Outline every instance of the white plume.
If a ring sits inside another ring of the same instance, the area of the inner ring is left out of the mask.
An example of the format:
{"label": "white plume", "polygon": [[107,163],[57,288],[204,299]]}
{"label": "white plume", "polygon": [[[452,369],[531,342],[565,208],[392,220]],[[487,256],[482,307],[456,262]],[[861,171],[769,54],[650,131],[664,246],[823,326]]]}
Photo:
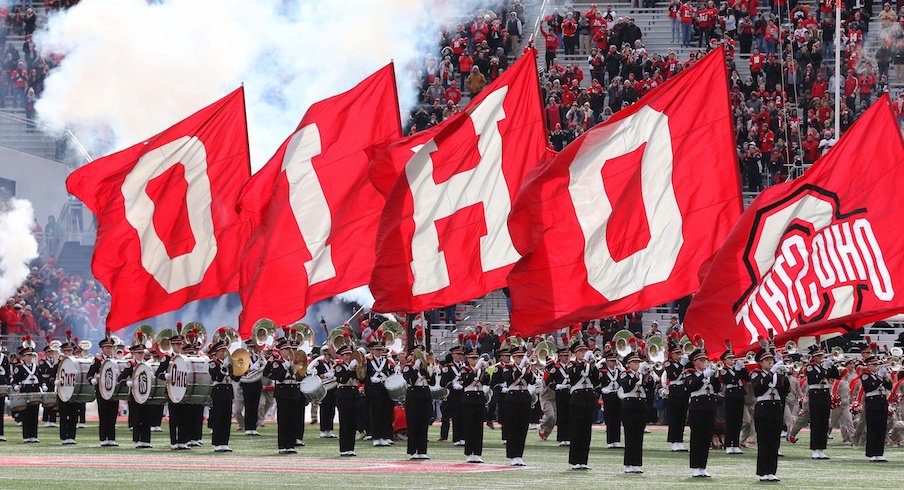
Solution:
{"label": "white plume", "polygon": [[5,202],[0,203],[0,298],[11,297],[29,275],[29,262],[38,257],[38,245],[32,230],[34,215],[31,201],[13,198]]}

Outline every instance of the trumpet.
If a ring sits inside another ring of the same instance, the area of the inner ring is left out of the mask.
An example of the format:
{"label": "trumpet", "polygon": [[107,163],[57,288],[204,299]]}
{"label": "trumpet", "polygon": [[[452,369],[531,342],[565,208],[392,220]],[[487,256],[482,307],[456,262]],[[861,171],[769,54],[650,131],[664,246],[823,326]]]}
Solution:
{"label": "trumpet", "polygon": [[724,363],[721,361],[717,361],[713,366],[714,370],[719,371],[723,370],[725,367]]}
{"label": "trumpet", "polygon": [[756,363],[756,354],[751,351],[747,353],[745,357],[745,361],[747,364],[751,364]]}

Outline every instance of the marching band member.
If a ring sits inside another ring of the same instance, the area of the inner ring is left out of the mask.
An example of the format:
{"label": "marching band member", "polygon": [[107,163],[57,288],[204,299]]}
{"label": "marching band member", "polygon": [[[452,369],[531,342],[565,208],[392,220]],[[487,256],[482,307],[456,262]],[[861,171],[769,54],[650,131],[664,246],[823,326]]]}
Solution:
{"label": "marching band member", "polygon": [[[332,439],[337,437],[332,432],[334,428],[334,421],[336,413],[336,394],[335,390],[327,390],[326,396],[319,403],[319,418],[320,432],[319,437],[323,439]],[[312,366],[309,366],[309,370],[313,369],[316,375],[323,379],[335,377],[335,367],[336,363],[333,357],[332,348],[325,348],[320,351],[320,356],[312,362]]]}
{"label": "marching band member", "polygon": [[570,388],[570,384],[568,372],[571,356],[571,352],[568,346],[567,336],[563,335],[564,345],[557,350],[558,360],[549,367],[546,382],[548,387],[553,388],[555,392],[555,421],[557,429],[556,439],[560,447],[567,446],[570,444],[569,410]]}
{"label": "marching band member", "polygon": [[807,382],[810,419],[810,448],[812,452],[811,458],[817,460],[827,460],[830,458],[824,453],[828,442],[830,411],[831,413],[830,379],[837,379],[841,376],[831,359],[824,359],[825,351],[821,346],[819,337],[817,335],[816,344],[810,354],[810,360],[805,370],[805,375]]}
{"label": "marching band member", "polygon": [[[189,420],[188,405],[175,403],[167,401],[169,417],[169,430],[171,446],[171,450],[189,450],[188,442],[190,437],[188,428]],[[182,334],[182,323],[177,321],[176,328],[176,334],[168,339],[173,352],[172,354],[162,353],[162,357],[154,376],[159,380],[166,381],[170,379],[169,369],[173,356],[182,354],[185,342],[185,338]]]}
{"label": "marching band member", "polygon": [[[250,436],[261,436],[258,431],[259,419],[258,414],[263,386],[261,378],[252,382],[244,381],[239,384],[242,394],[244,410],[243,417],[245,435]],[[249,354],[250,360],[249,371],[256,371],[262,368],[265,361],[259,353],[258,346],[254,338],[250,337],[244,341]]]}
{"label": "marching band member", "polygon": [[[189,439],[187,443],[187,447],[199,447],[203,445],[202,439],[203,435],[204,417],[204,412],[205,406],[202,404],[187,404],[185,409],[186,417],[186,423]],[[184,349],[185,354],[189,356],[199,356],[204,357],[200,352],[202,346],[199,333],[199,329],[195,328],[186,333],[186,343]]]}
{"label": "marching band member", "polygon": [[664,365],[668,389],[667,408],[666,412],[668,425],[667,442],[671,443],[671,452],[687,452],[683,442],[684,432],[688,414],[688,392],[684,384],[684,370],[689,361],[683,350],[676,334],[672,334],[668,340],[669,350],[669,356]]}
{"label": "marching band member", "polygon": [[136,449],[148,449],[152,448],[151,441],[151,424],[152,422],[149,409],[152,405],[144,405],[137,403],[131,391],[132,383],[132,378],[136,367],[145,362],[145,353],[144,336],[142,332],[137,332],[136,337],[137,342],[129,348],[132,355],[130,362],[122,371],[119,375],[117,381],[121,383],[125,383],[129,389],[128,407],[132,422],[131,426],[133,433],[133,441]]}
{"label": "marching band member", "polygon": [[501,371],[502,393],[504,394],[503,427],[506,439],[506,452],[512,466],[524,466],[523,455],[529,423],[531,407],[531,397],[527,387],[535,381],[533,374],[529,368],[528,360],[525,356],[525,349],[521,346],[512,347],[512,363],[504,364]]}
{"label": "marching band member", "polygon": [[377,329],[377,340],[371,341],[368,345],[371,355],[367,362],[367,367],[365,379],[365,393],[369,409],[370,423],[370,434],[372,438],[373,446],[381,447],[393,445],[393,412],[394,404],[387,393],[383,383],[387,378],[395,372],[395,364],[385,353],[385,347],[382,341],[382,331]]}
{"label": "marching band member", "polygon": [[465,443],[461,426],[462,422],[461,417],[462,386],[460,378],[461,370],[465,366],[464,346],[464,333],[459,336],[459,344],[452,347],[449,351],[452,356],[452,362],[442,368],[442,373],[440,377],[440,385],[448,389],[449,393],[444,405],[441,429],[439,441],[444,441],[448,439],[450,421],[454,446],[463,446]]}
{"label": "marching band member", "polygon": [[231,408],[233,396],[233,389],[231,381],[238,380],[239,376],[231,376],[230,359],[228,355],[228,341],[225,337],[226,329],[221,327],[219,331],[221,338],[213,342],[207,351],[211,359],[209,365],[209,371],[213,385],[211,396],[212,403],[209,414],[208,422],[212,431],[211,442],[215,452],[232,452],[228,445],[230,436],[231,418]]}
{"label": "marching band member", "polygon": [[840,370],[840,378],[833,381],[831,392],[831,400],[830,427],[839,429],[844,444],[851,445],[854,430],[852,416],[850,409],[851,405],[851,401],[849,385],[853,375],[854,367],[853,361],[847,361],[844,368]]}
{"label": "marching band member", "polygon": [[622,448],[621,437],[622,413],[622,401],[618,392],[619,386],[619,380],[622,370],[618,362],[618,356],[614,349],[614,343],[605,350],[605,365],[600,372],[602,388],[603,410],[604,420],[606,427],[607,449]]}
{"label": "marching band member", "polygon": [[[78,405],[72,402],[65,402],[58,398],[59,426],[61,445],[71,445],[76,444],[76,435],[78,419]],[[66,341],[60,345],[61,356],[66,357],[72,356],[75,348],[75,345],[71,339],[72,330],[66,330]],[[54,389],[59,383],[56,376],[61,364],[57,362],[48,380],[53,379]]]}
{"label": "marching band member", "polygon": [[99,420],[99,431],[100,447],[113,447],[117,446],[115,428],[119,405],[119,401],[114,399],[109,400],[105,400],[101,397],[98,384],[101,380],[98,379],[101,368],[103,364],[106,360],[113,359],[115,342],[109,329],[105,331],[105,337],[98,342],[102,352],[95,357],[92,366],[88,369],[87,377],[91,380],[91,384],[95,386],[97,407]]}
{"label": "marching band member", "polygon": [[355,457],[356,426],[358,415],[358,399],[360,398],[359,379],[357,374],[358,360],[352,358],[352,348],[347,345],[337,348],[337,354],[340,358],[335,361],[335,377],[338,384],[336,389],[330,391],[335,391],[335,401],[339,417],[339,444],[340,456],[349,457]]}
{"label": "marching band member", "polygon": [[[617,387],[615,393],[620,402],[620,417],[624,427],[625,439],[623,463],[625,467],[624,473],[635,474],[643,474],[643,439],[647,418],[646,391],[653,382],[649,374],[650,368],[640,358],[636,353],[631,353],[624,358],[625,369],[619,372],[616,383]],[[607,405],[604,405],[604,410],[608,410]]]}
{"label": "marching band member", "polygon": [[[402,374],[408,385],[405,402],[406,417],[408,436],[408,447],[407,452],[412,460],[423,460],[430,459],[427,454],[428,438],[428,430],[433,412],[433,404],[429,386],[433,383],[435,374],[432,359],[433,355],[428,353],[424,360],[416,358],[415,352],[419,350],[423,353],[423,346],[415,345],[408,357],[407,363],[402,370]],[[423,331],[418,329],[417,337],[423,336]]]}
{"label": "marching band member", "polygon": [[[46,343],[42,350],[44,354],[44,358],[39,361],[40,368],[48,381],[55,380],[57,370],[59,361],[57,352],[52,349],[50,344],[51,340],[49,335],[45,337]],[[45,406],[43,409],[42,420],[44,423],[44,427],[58,427],[57,419],[58,413],[58,407],[48,408]]]}
{"label": "marching band member", "polygon": [[466,355],[467,363],[462,369],[460,383],[463,389],[461,419],[465,445],[464,450],[467,463],[483,463],[482,457],[483,441],[483,425],[487,400],[484,388],[490,381],[490,375],[486,372],[487,362],[479,357],[478,351],[473,348],[468,350]]}
{"label": "marching band member", "polygon": [[866,433],[866,445],[865,449],[866,455],[870,462],[888,462],[884,455],[884,449],[887,429],[888,411],[888,403],[887,396],[892,386],[888,368],[879,364],[879,358],[873,355],[866,359],[867,371],[860,375],[861,384],[864,395],[864,402],[863,417],[865,417]]}
{"label": "marching band member", "polygon": [[[46,380],[40,370],[34,351],[34,344],[29,335],[22,337],[22,344],[17,351],[21,361],[14,368],[12,383],[13,392],[26,393],[33,393],[42,391],[42,386],[46,386]],[[39,405],[30,404],[20,411],[18,421],[22,423],[23,443],[39,443],[38,434],[38,413]]]}
{"label": "marching band member", "polygon": [[763,347],[756,355],[756,359],[759,364],[759,368],[751,373],[751,385],[756,401],[754,412],[754,417],[758,440],[757,453],[757,468],[756,473],[761,481],[779,481],[776,475],[783,422],[783,400],[790,389],[790,382],[785,373],[784,364],[780,362],[776,363],[774,356],[769,349]]}
{"label": "marching band member", "polygon": [[266,364],[263,375],[273,381],[275,385],[274,390],[277,408],[277,425],[279,454],[296,454],[298,450],[295,449],[298,430],[297,425],[302,422],[298,414],[302,396],[298,386],[298,381],[293,370],[294,348],[288,338],[284,337],[278,340],[276,344],[279,354]]}
{"label": "marching band member", "polygon": [[[10,385],[11,367],[7,354],[1,344],[0,347],[0,385]],[[0,442],[5,442],[6,440],[4,429],[5,422],[4,421],[4,417],[0,416]],[[6,398],[6,394],[0,394],[0,407],[5,407]]]}
{"label": "marching band member", "polygon": [[685,383],[689,394],[688,413],[688,421],[690,428],[690,447],[689,462],[693,477],[710,477],[707,471],[708,456],[713,434],[718,397],[716,394],[721,390],[721,382],[710,365],[705,352],[697,338],[698,348],[689,356],[694,368],[687,373]]}
{"label": "marching band member", "polygon": [[727,350],[721,354],[720,358],[724,366],[718,373],[721,377],[724,388],[725,416],[725,430],[724,445],[726,454],[743,454],[740,448],[740,437],[744,414],[746,392],[744,383],[749,382],[750,378],[745,366],[744,360],[736,359],[730,341],[725,340]]}
{"label": "marching band member", "polygon": [[569,454],[569,462],[574,470],[585,470],[589,469],[588,463],[593,423],[596,419],[599,408],[599,395],[597,390],[600,384],[600,377],[599,372],[593,361],[593,352],[589,351],[588,347],[579,342],[572,347],[575,358],[568,367],[568,383],[570,387],[569,408],[570,445]]}
{"label": "marching band member", "polygon": [[502,336],[498,354],[499,360],[491,377],[491,385],[494,392],[491,402],[491,406],[495,403],[497,411],[497,418],[501,427],[500,433],[502,443],[506,444],[507,441],[508,429],[503,422],[506,418],[506,405],[504,402],[508,391],[505,387],[502,376],[503,372],[503,368],[511,363],[510,343]]}

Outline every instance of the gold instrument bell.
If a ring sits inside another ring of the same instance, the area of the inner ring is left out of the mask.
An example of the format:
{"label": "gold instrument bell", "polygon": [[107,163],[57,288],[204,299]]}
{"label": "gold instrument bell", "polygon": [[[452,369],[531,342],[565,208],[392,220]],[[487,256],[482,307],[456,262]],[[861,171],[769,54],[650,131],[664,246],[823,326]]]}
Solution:
{"label": "gold instrument bell", "polygon": [[293,361],[293,373],[297,379],[303,378],[307,375],[308,361],[308,356],[304,351],[300,350],[296,350],[294,354]]}

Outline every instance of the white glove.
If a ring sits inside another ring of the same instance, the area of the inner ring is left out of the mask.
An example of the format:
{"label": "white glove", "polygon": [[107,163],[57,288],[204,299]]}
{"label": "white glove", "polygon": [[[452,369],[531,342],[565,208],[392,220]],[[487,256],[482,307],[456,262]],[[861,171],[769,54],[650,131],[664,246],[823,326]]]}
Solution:
{"label": "white glove", "polygon": [[168,372],[164,374],[164,379],[167,381],[169,381],[171,378],[170,372],[169,374]]}
{"label": "white glove", "polygon": [[20,390],[20,385],[12,385],[12,389],[17,392],[21,391]]}
{"label": "white glove", "polygon": [[558,383],[560,384],[556,384],[555,389],[557,390],[561,390],[569,388],[569,385],[565,383]]}
{"label": "white glove", "polygon": [[352,359],[349,363],[348,365],[349,369],[355,369],[357,366],[357,361],[356,359]]}
{"label": "white glove", "polygon": [[130,389],[132,388],[133,382],[131,380],[127,380],[126,383],[127,387]]}
{"label": "white glove", "polygon": [[463,385],[458,382],[453,382],[452,385],[453,389],[457,390],[461,390],[463,389]]}
{"label": "white glove", "polygon": [[884,378],[888,375],[888,371],[886,367],[880,367],[877,373],[879,377]]}
{"label": "white glove", "polygon": [[833,363],[832,360],[828,359],[827,359],[822,362],[822,367],[826,369],[827,369],[831,368]]}
{"label": "white glove", "polygon": [[413,368],[416,370],[420,368],[421,364],[421,361],[418,359],[416,359],[413,364]]}
{"label": "white glove", "polygon": [[507,393],[509,392],[509,388],[505,386],[504,385],[501,389],[501,393]]}
{"label": "white glove", "polygon": [[734,363],[734,368],[736,371],[740,371],[744,369],[746,364],[745,361],[741,360],[736,360],[735,365]]}
{"label": "white glove", "polygon": [[602,389],[602,393],[605,394],[611,394],[612,390],[608,387],[603,387]]}
{"label": "white glove", "polygon": [[55,387],[60,386],[61,383],[59,379],[55,379],[54,381],[54,385]]}
{"label": "white glove", "polygon": [[92,378],[90,381],[91,384],[95,386],[98,384],[96,383],[98,383],[96,378]]}
{"label": "white glove", "polygon": [[714,372],[711,366],[708,366],[704,371],[703,373],[704,377],[709,378],[713,376]]}
{"label": "white glove", "polygon": [[381,380],[378,374],[376,374],[370,378],[371,382],[374,383],[379,383]]}
{"label": "white glove", "polygon": [[475,365],[475,369],[482,369],[486,367],[486,363],[483,359],[479,359]]}
{"label": "white glove", "polygon": [[683,355],[679,360],[679,362],[681,366],[685,366],[689,363],[689,359],[687,355]]}
{"label": "white glove", "polygon": [[777,373],[781,370],[784,369],[784,364],[781,362],[776,362],[769,371],[773,373]]}
{"label": "white glove", "polygon": [[650,365],[646,362],[641,362],[639,365],[639,370],[642,372],[644,372],[649,369]]}
{"label": "white glove", "polygon": [[592,352],[588,350],[584,355],[583,357],[584,361],[589,361],[593,358],[593,354]]}
{"label": "white glove", "polygon": [[776,364],[783,363],[783,357],[781,353],[782,352],[776,352],[774,355],[774,357]]}

